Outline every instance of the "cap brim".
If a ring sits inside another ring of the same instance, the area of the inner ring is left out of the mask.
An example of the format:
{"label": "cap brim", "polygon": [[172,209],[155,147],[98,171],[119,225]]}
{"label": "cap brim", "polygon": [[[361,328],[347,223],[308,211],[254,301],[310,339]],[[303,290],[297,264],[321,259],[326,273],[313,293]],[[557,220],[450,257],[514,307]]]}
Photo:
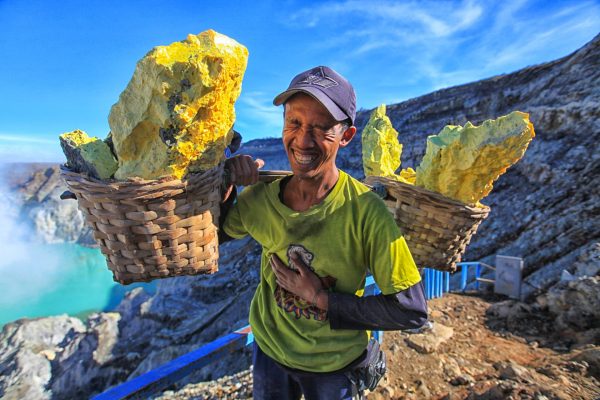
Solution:
{"label": "cap brim", "polygon": [[306,87],[304,88],[296,88],[287,90],[276,96],[272,103],[277,106],[285,103],[293,95],[301,92],[308,94],[321,103],[329,112],[336,121],[342,121],[351,118],[341,110],[340,107],[321,91],[313,87]]}

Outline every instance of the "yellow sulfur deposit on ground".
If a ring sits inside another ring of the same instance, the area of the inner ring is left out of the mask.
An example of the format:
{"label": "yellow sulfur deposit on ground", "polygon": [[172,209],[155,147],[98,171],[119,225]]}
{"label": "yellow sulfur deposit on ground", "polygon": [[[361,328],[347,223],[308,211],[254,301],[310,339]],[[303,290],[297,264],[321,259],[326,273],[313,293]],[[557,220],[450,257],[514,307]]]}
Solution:
{"label": "yellow sulfur deposit on ground", "polygon": [[415,184],[415,172],[411,167],[401,171],[399,175],[394,172],[400,167],[401,161],[402,145],[398,140],[398,133],[394,128],[389,118],[386,114],[386,107],[383,103],[373,111],[368,122],[362,132],[362,145],[363,167],[365,176],[378,176],[385,177],[412,184]]}
{"label": "yellow sulfur deposit on ground", "polygon": [[234,104],[241,91],[241,85],[247,62],[248,52],[246,48],[235,41],[212,30],[208,30],[197,35],[188,35],[186,40],[169,45],[156,47],[138,62],[133,77],[110,112],[109,121],[115,151],[120,165],[114,176],[119,179],[134,177],[154,179],[164,176],[182,177],[188,172],[202,171],[210,169],[222,160],[224,151],[231,138],[233,124],[235,119]]}
{"label": "yellow sulfur deposit on ground", "polygon": [[495,120],[487,120],[479,126],[474,126],[468,121],[465,126],[445,126],[438,135],[428,137],[425,155],[416,172],[416,185],[440,193],[445,196],[467,204],[476,204],[491,191],[495,180],[522,157],[532,139],[535,135],[533,126],[527,113],[515,111],[506,116],[500,117]]}
{"label": "yellow sulfur deposit on ground", "polygon": [[103,141],[96,137],[90,137],[84,132],[80,130],[76,130],[71,132],[61,134],[59,137],[62,149],[67,157],[69,166],[77,171],[87,173],[95,178],[104,179],[110,179],[115,172],[118,166],[117,162],[112,153],[108,145]]}

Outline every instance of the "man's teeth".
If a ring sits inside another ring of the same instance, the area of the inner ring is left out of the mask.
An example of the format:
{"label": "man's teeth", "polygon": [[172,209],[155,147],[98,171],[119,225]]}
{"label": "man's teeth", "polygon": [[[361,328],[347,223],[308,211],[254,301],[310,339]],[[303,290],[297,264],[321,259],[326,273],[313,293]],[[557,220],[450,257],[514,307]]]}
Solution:
{"label": "man's teeth", "polygon": [[316,157],[313,155],[303,155],[296,153],[295,156],[296,161],[300,164],[309,164],[313,161],[314,161]]}

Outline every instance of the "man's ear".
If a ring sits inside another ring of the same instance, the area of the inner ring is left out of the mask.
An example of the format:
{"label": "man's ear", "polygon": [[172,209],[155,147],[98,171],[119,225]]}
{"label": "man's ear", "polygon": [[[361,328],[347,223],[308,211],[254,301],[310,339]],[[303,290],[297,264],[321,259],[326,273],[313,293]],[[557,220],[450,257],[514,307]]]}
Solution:
{"label": "man's ear", "polygon": [[351,126],[343,132],[342,138],[340,142],[340,147],[344,147],[348,145],[351,141],[355,135],[357,131],[355,126]]}

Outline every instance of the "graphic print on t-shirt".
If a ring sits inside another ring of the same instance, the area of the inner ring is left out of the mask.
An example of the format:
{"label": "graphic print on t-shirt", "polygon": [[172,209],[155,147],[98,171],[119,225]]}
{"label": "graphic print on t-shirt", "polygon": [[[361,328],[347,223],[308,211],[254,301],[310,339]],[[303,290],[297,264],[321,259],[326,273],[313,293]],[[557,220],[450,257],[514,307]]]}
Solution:
{"label": "graphic print on t-shirt", "polygon": [[[320,309],[296,295],[277,285],[274,294],[278,306],[289,313],[293,313],[297,319],[304,317],[308,319],[312,318],[318,321],[325,321],[327,318],[327,312]],[[292,255],[295,254],[312,272],[316,274],[311,264],[314,258],[314,254],[301,245],[297,244],[291,244],[287,249],[288,267],[293,270],[297,270],[293,266],[291,262]],[[323,289],[328,290],[335,287],[337,279],[331,276],[321,277],[317,275],[321,282]]]}

